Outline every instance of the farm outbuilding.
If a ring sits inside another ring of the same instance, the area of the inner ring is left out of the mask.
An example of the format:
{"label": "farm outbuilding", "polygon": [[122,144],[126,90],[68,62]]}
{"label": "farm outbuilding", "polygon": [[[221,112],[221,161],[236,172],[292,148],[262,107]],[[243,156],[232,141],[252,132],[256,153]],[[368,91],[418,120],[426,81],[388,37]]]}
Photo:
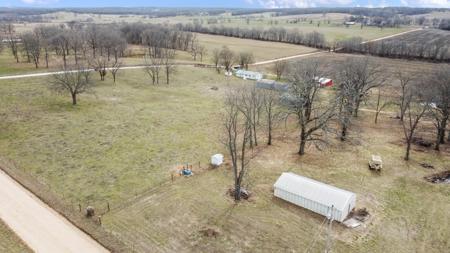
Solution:
{"label": "farm outbuilding", "polygon": [[256,87],[260,89],[265,89],[277,91],[282,92],[286,92],[290,89],[289,88],[288,84],[277,82],[273,80],[263,79],[261,80],[260,80],[256,83]]}
{"label": "farm outbuilding", "polygon": [[344,221],[355,206],[356,200],[356,194],[318,181],[291,173],[283,173],[279,178],[274,185],[274,195],[277,197],[322,215],[327,216],[331,214],[333,219],[340,222]]}
{"label": "farm outbuilding", "polygon": [[263,74],[258,72],[248,71],[240,69],[241,70],[237,70],[235,73],[236,76],[244,79],[247,80],[247,79],[252,80],[261,80],[263,78]]}

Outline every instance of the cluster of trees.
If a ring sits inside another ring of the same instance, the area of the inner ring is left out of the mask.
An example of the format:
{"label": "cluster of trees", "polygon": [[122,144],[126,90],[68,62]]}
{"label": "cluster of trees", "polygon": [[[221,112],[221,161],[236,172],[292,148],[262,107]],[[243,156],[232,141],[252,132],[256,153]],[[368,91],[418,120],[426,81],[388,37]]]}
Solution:
{"label": "cluster of trees", "polygon": [[232,71],[232,66],[237,62],[241,68],[249,69],[248,68],[250,64],[254,63],[254,58],[253,53],[249,52],[241,52],[238,54],[229,49],[227,46],[223,46],[221,50],[215,48],[212,53],[212,60],[218,73],[220,73],[220,68],[223,66],[226,72]]}
{"label": "cluster of trees", "polygon": [[428,40],[428,36],[440,36],[432,31],[429,33],[420,34],[423,32],[419,30],[418,35],[409,35],[419,41],[411,41],[411,39],[396,39],[376,41],[375,42],[363,43],[363,39],[359,37],[355,37],[338,42],[338,51],[349,53],[358,53],[369,54],[384,57],[412,59],[422,59],[436,61],[450,61],[450,48],[448,40],[445,36],[438,38],[434,37],[433,40]]}
{"label": "cluster of trees", "polygon": [[37,68],[43,65],[49,68],[49,61],[52,55],[58,56],[62,61],[63,66],[67,68],[69,57],[72,57],[76,65],[80,61],[90,61],[98,57],[104,57],[109,61],[117,64],[119,57],[123,56],[125,50],[127,46],[127,42],[121,35],[120,31],[113,26],[101,26],[95,25],[83,26],[75,24],[67,26],[38,26],[32,31],[17,35],[12,24],[8,23],[2,25],[0,29],[3,31],[6,42],[17,62],[24,58],[26,62],[33,63]]}
{"label": "cluster of trees", "polygon": [[242,185],[247,172],[249,162],[253,154],[249,150],[259,145],[259,133],[263,128],[267,136],[267,144],[272,146],[272,134],[273,130],[281,120],[287,115],[281,107],[279,92],[272,90],[257,89],[255,85],[251,87],[242,87],[233,89],[226,94],[225,105],[225,111],[223,119],[224,133],[224,143],[229,153],[231,158],[234,177],[234,197],[236,201],[240,200],[243,189]]}
{"label": "cluster of trees", "polygon": [[[440,145],[446,141],[445,137],[450,117],[450,67],[444,66],[439,68],[429,75],[416,76],[399,71],[390,77],[399,81],[400,87],[393,87],[387,82],[386,71],[381,66],[370,61],[368,57],[350,57],[341,64],[335,74],[336,87],[334,91],[324,89],[317,83],[317,77],[334,74],[325,73],[323,64],[318,61],[304,61],[291,64],[287,67],[284,77],[289,80],[288,89],[280,89],[265,87],[255,87],[236,88],[227,94],[223,119],[225,132],[224,142],[232,159],[235,188],[235,199],[239,200],[243,180],[252,152],[248,151],[258,145],[261,132],[265,133],[268,145],[272,144],[272,134],[281,121],[286,121],[292,116],[298,127],[299,135],[299,142],[298,155],[305,154],[308,143],[314,144],[319,150],[327,143],[330,135],[338,137],[342,141],[349,141],[354,137],[349,135],[354,121],[358,118],[358,112],[362,103],[369,103],[369,97],[373,91],[377,91],[375,123],[381,110],[388,105],[397,106],[406,144],[406,149],[404,159],[409,161],[411,147],[417,134],[418,128],[422,121],[434,122],[436,133],[435,149],[439,150]],[[398,90],[397,96],[386,95],[393,89]],[[450,142],[450,129],[446,140]]]}
{"label": "cluster of trees", "polygon": [[303,33],[298,30],[288,30],[282,27],[272,27],[268,29],[258,28],[251,28],[253,29],[235,27],[215,26],[202,26],[199,24],[188,23],[190,24],[177,24],[176,27],[180,30],[201,33],[248,39],[267,41],[280,42],[303,45],[316,48],[326,48],[327,44],[324,35],[315,31],[308,33]]}
{"label": "cluster of trees", "polygon": [[164,47],[184,51],[189,51],[193,48],[197,48],[199,43],[194,33],[188,32],[184,32],[169,26],[166,26],[154,24],[132,23],[130,24],[125,24],[120,27],[120,30],[126,40],[130,44],[141,44],[146,46],[150,45],[156,47]]}

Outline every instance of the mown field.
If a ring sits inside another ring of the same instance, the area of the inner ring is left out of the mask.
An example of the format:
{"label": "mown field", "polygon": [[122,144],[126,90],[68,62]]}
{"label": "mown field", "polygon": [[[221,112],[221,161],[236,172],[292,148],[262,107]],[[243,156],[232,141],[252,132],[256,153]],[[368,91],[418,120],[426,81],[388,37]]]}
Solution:
{"label": "mown field", "polygon": [[[132,197],[149,188],[153,187],[169,180],[171,170],[178,165],[188,163],[199,163],[206,164],[210,155],[216,152],[221,147],[217,130],[220,105],[219,94],[223,92],[210,90],[212,86],[224,87],[226,83],[225,76],[215,74],[214,70],[179,67],[171,85],[152,86],[142,70],[136,70],[119,73],[118,82],[114,85],[111,79],[104,82],[96,81],[97,86],[91,94],[81,95],[79,99],[79,105],[75,107],[71,105],[70,96],[58,96],[48,91],[49,78],[20,79],[11,81],[0,81],[0,153],[4,158],[15,161],[17,167],[21,168],[52,189],[64,200],[76,206],[80,203],[84,205],[89,203],[105,206],[107,201],[114,205]],[[93,80],[100,79],[94,74]]]}
{"label": "mown field", "polygon": [[[409,162],[403,162],[402,130],[397,121],[383,116],[379,125],[373,125],[373,114],[364,112],[361,121],[353,127],[353,137],[362,137],[359,143],[342,145],[336,142],[325,151],[319,152],[310,146],[307,156],[300,158],[296,155],[297,145],[295,132],[279,132],[274,146],[270,147],[263,145],[254,152],[258,155],[251,163],[248,186],[254,194],[250,201],[236,205],[225,193],[231,185],[231,171],[225,167],[215,170],[203,171],[191,178],[181,178],[172,183],[157,187],[106,216],[106,226],[138,252],[255,252],[292,252],[299,251],[320,252],[324,250],[326,231],[321,225],[323,218],[310,212],[286,203],[273,197],[272,186],[282,172],[289,171],[311,177],[356,192],[358,207],[367,207],[372,217],[365,226],[354,230],[346,229],[336,223],[333,229],[333,247],[336,252],[443,252],[450,246],[447,238],[450,234],[448,211],[450,207],[449,185],[431,185],[421,178],[432,172],[420,167],[419,162],[431,163],[441,170],[450,166],[449,153],[419,152],[414,150],[414,159]],[[367,162],[371,154],[380,154],[383,158],[386,167],[381,176],[368,171]],[[209,227],[219,232],[218,238],[202,236],[201,231]]]}
{"label": "mown field", "polygon": [[[357,193],[357,207],[367,207],[372,216],[366,226],[351,231],[335,223],[333,230],[333,247],[336,252],[443,252],[449,247],[450,228],[448,214],[450,207],[450,188],[446,185],[433,185],[424,181],[423,176],[434,172],[421,167],[419,163],[428,162],[440,170],[450,167],[450,146],[446,145],[441,153],[415,148],[410,163],[403,160],[402,130],[399,122],[383,114],[378,125],[373,124],[373,114],[365,111],[351,130],[354,141],[342,145],[330,135],[330,146],[322,152],[310,146],[305,157],[296,156],[298,134],[292,122],[278,130],[272,147],[264,145],[264,131],[260,131],[261,145],[255,150],[246,184],[253,194],[251,200],[236,204],[225,194],[232,184],[232,172],[225,166],[213,171],[207,165],[212,154],[226,152],[221,141],[221,112],[223,97],[229,85],[248,85],[252,83],[234,78],[229,80],[212,70],[180,66],[172,84],[153,86],[141,70],[122,71],[115,86],[109,78],[104,82],[96,81],[95,92],[79,96],[79,106],[72,107],[69,96],[57,96],[47,89],[49,78],[20,79],[12,81],[0,81],[0,155],[47,186],[66,202],[74,206],[90,204],[103,211],[107,201],[113,210],[103,216],[103,226],[114,234],[137,252],[252,252],[256,250],[261,252],[324,251],[325,233],[322,217],[274,198],[271,187],[281,172],[290,171],[322,181]],[[379,175],[371,173],[366,166],[371,154],[379,154],[383,157],[385,170]],[[175,177],[172,183],[171,174],[185,163],[193,164],[195,175],[190,178]],[[216,238],[203,236],[200,231],[210,228],[220,232]],[[211,90],[214,85],[220,90]]]}
{"label": "mown field", "polygon": [[32,252],[20,239],[6,224],[5,225],[1,219],[0,220],[0,252],[11,253],[30,253]]}
{"label": "mown field", "polygon": [[[356,36],[361,37],[366,40],[374,39],[406,31],[415,27],[385,28],[381,29],[377,27],[366,26],[362,30],[359,24],[347,27],[343,23],[345,19],[348,15],[334,13],[301,15],[273,17],[270,12],[261,14],[237,16],[226,15],[206,16],[181,16],[161,18],[150,18],[146,16],[138,15],[110,15],[78,14],[67,12],[59,12],[43,15],[44,23],[33,23],[17,24],[17,31],[22,32],[31,29],[40,24],[50,24],[57,25],[73,21],[77,21],[85,23],[97,23],[102,24],[128,22],[136,22],[166,24],[188,23],[197,22],[205,26],[212,25],[246,28],[261,28],[268,29],[274,27],[282,27],[288,29],[296,29],[304,33],[316,31],[324,34],[327,41],[331,42]],[[296,19],[301,19],[301,22],[293,23]]]}

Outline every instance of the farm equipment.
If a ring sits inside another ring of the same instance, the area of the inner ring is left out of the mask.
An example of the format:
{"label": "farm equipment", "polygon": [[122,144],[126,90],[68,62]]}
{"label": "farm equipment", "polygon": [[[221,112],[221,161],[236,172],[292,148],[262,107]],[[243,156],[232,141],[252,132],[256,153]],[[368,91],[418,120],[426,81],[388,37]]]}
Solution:
{"label": "farm equipment", "polygon": [[376,155],[372,155],[371,160],[369,162],[369,168],[378,172],[382,170],[383,165],[381,157]]}

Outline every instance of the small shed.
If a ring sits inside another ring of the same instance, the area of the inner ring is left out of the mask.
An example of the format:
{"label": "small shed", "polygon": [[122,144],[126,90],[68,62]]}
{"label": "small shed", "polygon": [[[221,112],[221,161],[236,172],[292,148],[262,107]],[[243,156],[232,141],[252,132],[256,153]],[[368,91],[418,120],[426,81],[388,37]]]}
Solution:
{"label": "small shed", "polygon": [[246,79],[253,80],[261,80],[263,78],[263,74],[258,72],[248,71],[240,69],[235,72],[235,74],[236,76],[242,78],[246,80]]}
{"label": "small shed", "polygon": [[277,197],[322,215],[327,216],[331,214],[333,219],[340,222],[344,221],[355,206],[356,200],[356,194],[318,181],[291,173],[283,173],[279,178],[274,185],[274,195]]}
{"label": "small shed", "polygon": [[216,154],[211,157],[211,164],[214,166],[220,166],[223,162],[224,156],[221,154]]}

